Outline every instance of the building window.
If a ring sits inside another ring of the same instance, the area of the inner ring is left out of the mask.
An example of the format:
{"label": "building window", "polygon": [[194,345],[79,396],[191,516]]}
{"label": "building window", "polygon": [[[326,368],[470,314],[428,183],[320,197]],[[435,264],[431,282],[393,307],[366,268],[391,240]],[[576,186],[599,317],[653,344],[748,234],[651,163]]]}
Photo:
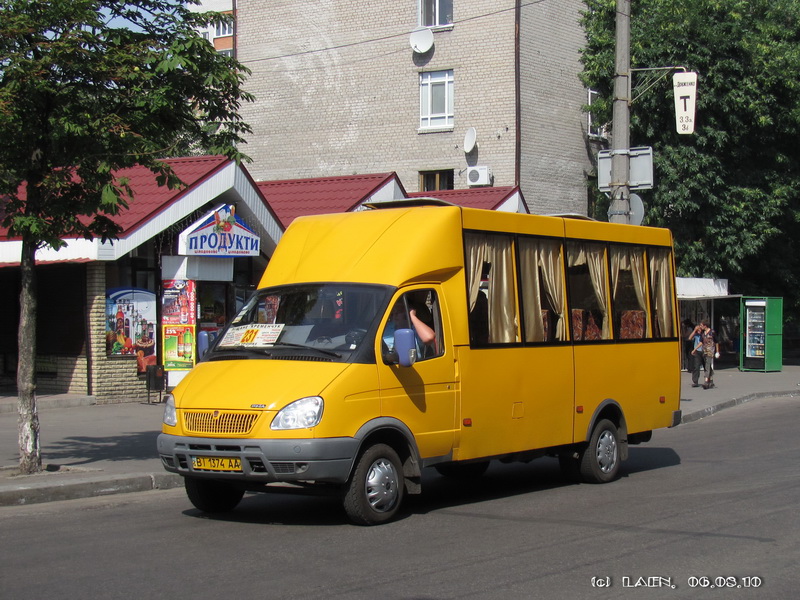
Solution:
{"label": "building window", "polygon": [[233,23],[229,21],[227,22],[216,23],[215,37],[233,36]]}
{"label": "building window", "polygon": [[590,138],[601,139],[607,139],[608,133],[606,124],[601,124],[597,122],[590,111],[592,106],[599,99],[599,92],[589,89],[588,92],[588,105],[590,110],[587,114],[588,123],[587,124],[587,131]]}
{"label": "building window", "polygon": [[420,73],[420,129],[445,128],[452,128],[454,124],[454,74],[453,70]]}
{"label": "building window", "polygon": [[224,50],[219,50],[218,53],[224,56],[231,57],[233,57],[233,50],[231,49],[222,49]]}
{"label": "building window", "polygon": [[420,179],[420,183],[419,187],[420,191],[428,191],[447,190],[454,189],[454,172],[451,168],[450,170],[428,171],[423,171],[419,173]]}
{"label": "building window", "polygon": [[420,26],[431,27],[449,25],[453,23],[453,0],[420,0]]}

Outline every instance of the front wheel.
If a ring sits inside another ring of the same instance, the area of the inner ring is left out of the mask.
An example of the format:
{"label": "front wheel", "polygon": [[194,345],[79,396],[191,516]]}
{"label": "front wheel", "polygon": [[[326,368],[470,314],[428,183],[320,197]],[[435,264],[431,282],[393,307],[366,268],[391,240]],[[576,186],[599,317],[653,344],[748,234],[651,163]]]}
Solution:
{"label": "front wheel", "polygon": [[359,458],[346,490],[344,501],[344,507],[347,514],[354,523],[364,525],[373,525],[387,522],[395,516],[403,499],[404,487],[401,462],[396,452],[386,444],[376,444],[367,448]]}
{"label": "front wheel", "polygon": [[226,482],[189,477],[185,477],[184,482],[187,495],[194,506],[203,512],[212,513],[228,512],[234,509],[240,502],[245,491]]}
{"label": "front wheel", "polygon": [[589,483],[604,483],[612,481],[619,475],[620,465],[618,432],[616,426],[610,420],[604,419],[596,424],[588,445],[583,452],[580,462],[580,473],[583,480]]}

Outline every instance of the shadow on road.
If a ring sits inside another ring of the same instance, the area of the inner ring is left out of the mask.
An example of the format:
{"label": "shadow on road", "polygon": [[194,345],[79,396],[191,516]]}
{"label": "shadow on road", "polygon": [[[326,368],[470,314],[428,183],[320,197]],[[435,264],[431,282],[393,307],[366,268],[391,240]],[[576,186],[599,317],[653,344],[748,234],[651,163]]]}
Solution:
{"label": "shadow on road", "polygon": [[[423,475],[423,494],[415,496],[406,496],[398,520],[432,512],[526,494],[535,494],[557,488],[582,485],[568,482],[563,476],[555,458],[542,458],[526,464],[521,463],[505,464],[494,461],[484,476],[467,480],[443,477],[428,468]],[[294,494],[256,493],[247,495],[234,511],[220,515],[209,515],[193,509],[183,511],[186,516],[231,522],[267,525],[310,526],[340,526],[349,524],[338,495],[308,496]],[[622,464],[621,477],[625,478],[644,472],[680,465],[680,457],[673,449],[657,447],[631,447],[629,459]]]}

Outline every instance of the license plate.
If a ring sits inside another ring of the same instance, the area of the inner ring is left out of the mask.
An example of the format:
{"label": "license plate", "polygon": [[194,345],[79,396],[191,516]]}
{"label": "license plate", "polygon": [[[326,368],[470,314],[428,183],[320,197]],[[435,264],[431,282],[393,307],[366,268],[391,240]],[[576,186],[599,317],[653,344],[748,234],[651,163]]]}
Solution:
{"label": "license plate", "polygon": [[218,457],[192,456],[192,465],[194,469],[217,471],[242,471],[241,458]]}

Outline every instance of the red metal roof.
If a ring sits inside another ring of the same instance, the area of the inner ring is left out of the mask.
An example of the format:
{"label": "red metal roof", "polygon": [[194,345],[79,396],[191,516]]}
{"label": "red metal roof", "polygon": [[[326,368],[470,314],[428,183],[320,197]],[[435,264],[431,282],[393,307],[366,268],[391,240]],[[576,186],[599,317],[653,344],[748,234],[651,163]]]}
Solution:
{"label": "red metal roof", "polygon": [[[118,177],[127,177],[135,198],[129,202],[129,206],[110,218],[122,228],[120,236],[123,237],[149,220],[155,215],[165,209],[185,193],[187,189],[210,177],[218,170],[231,161],[224,156],[201,156],[167,159],[163,161],[170,165],[185,187],[171,190],[164,186],[159,186],[156,181],[156,176],[147,167],[137,166],[120,170],[114,173]],[[8,230],[0,226],[0,237],[7,239]]]}
{"label": "red metal roof", "polygon": [[495,210],[516,193],[521,193],[518,186],[502,186],[498,187],[477,187],[465,189],[444,190],[408,193],[408,198],[431,197],[443,200],[463,207]]}
{"label": "red metal roof", "polygon": [[[286,228],[296,217],[320,214],[338,213],[350,211],[396,177],[396,173],[381,173],[361,175],[340,176],[257,182],[256,184],[278,217],[282,225]],[[397,184],[403,189],[398,179]]]}

